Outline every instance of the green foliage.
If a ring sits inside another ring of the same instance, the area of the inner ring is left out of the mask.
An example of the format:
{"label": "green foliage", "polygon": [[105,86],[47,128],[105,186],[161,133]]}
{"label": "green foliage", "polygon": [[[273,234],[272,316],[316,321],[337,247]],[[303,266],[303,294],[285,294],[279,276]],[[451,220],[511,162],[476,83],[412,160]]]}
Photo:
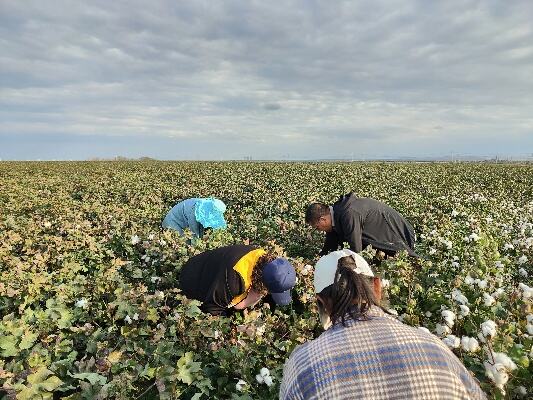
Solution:
{"label": "green foliage", "polygon": [[[512,398],[521,385],[532,394],[533,371],[532,354],[533,336],[528,331],[528,315],[532,314],[531,298],[525,298],[519,284],[532,286],[533,167],[529,164],[436,164],[342,163],[315,164],[243,163],[92,162],[88,163],[0,163],[0,386],[8,398],[125,399],[179,398],[276,399],[284,363],[295,346],[320,335],[312,287],[312,274],[306,264],[314,265],[323,237],[304,225],[305,206],[312,201],[332,202],[348,191],[385,201],[412,221],[418,236],[417,250],[424,258],[415,263],[404,255],[384,261],[375,270],[390,283],[387,292],[389,306],[407,323],[437,331],[437,324],[443,324],[442,308],[459,315],[449,333],[477,338],[483,321],[492,320],[497,323],[497,335],[475,353],[459,348],[453,350],[480,381],[490,398]],[[184,298],[176,288],[180,270],[189,257],[211,248],[241,242],[256,244],[289,257],[298,271],[293,305],[273,310],[266,304],[228,318],[215,318],[200,312],[200,303]],[[217,196],[227,204],[228,231],[211,231],[191,246],[186,238],[160,228],[161,219],[177,201],[194,196]],[[502,391],[486,376],[484,364],[492,352],[506,353],[517,366]],[[451,295],[456,288],[468,299],[469,314],[460,318],[460,306]],[[274,380],[270,387],[254,378],[265,366]],[[492,305],[486,305],[483,295],[502,289]],[[469,284],[470,279],[486,282]],[[365,255],[372,260],[372,249]]]}

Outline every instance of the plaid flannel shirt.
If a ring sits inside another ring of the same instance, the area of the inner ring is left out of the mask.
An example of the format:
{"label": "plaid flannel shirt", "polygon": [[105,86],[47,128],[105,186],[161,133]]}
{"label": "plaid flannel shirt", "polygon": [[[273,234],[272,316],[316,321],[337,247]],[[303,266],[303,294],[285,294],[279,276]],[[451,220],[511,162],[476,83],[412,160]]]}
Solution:
{"label": "plaid flannel shirt", "polygon": [[339,322],[315,339],[297,347],[286,362],[280,390],[280,399],[420,399],[487,399],[485,395],[472,375],[442,341],[435,336],[416,328],[405,325],[376,307],[371,307],[368,320],[347,320],[345,327]]}

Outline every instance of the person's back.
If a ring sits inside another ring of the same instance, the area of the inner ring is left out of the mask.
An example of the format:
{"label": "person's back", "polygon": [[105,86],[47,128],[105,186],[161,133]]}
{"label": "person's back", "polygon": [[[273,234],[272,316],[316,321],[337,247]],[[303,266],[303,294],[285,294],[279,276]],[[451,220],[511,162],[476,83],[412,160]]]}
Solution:
{"label": "person's back", "polygon": [[280,399],[486,399],[485,395],[476,381],[460,361],[441,340],[431,334],[404,324],[387,314],[380,308],[381,288],[380,279],[375,276],[364,258],[350,250],[345,249],[331,253],[320,258],[314,269],[314,285],[320,321],[326,331],[316,339],[297,347],[286,362],[280,389]]}
{"label": "person's back", "polygon": [[183,235],[184,229],[188,228],[192,230],[197,236],[201,236],[201,226],[195,221],[195,205],[199,199],[197,198],[189,198],[178,203],[169,211],[162,222],[162,226],[165,228],[170,228],[176,230]]}
{"label": "person's back", "polygon": [[319,338],[299,346],[292,354],[284,369],[284,383],[279,394],[281,399],[416,399],[483,399],[485,396],[470,374],[453,353],[435,336],[416,328],[405,325],[386,314],[377,307],[370,309],[368,320],[347,320],[345,328],[340,322],[323,333]]}
{"label": "person's back", "polygon": [[210,228],[217,229],[226,227],[226,222],[223,215],[226,209],[225,205],[221,200],[214,198],[190,198],[177,203],[167,214],[162,222],[162,227],[172,229],[178,231],[180,235],[183,235],[185,229],[189,229],[193,234],[195,238],[201,238],[206,228]]}

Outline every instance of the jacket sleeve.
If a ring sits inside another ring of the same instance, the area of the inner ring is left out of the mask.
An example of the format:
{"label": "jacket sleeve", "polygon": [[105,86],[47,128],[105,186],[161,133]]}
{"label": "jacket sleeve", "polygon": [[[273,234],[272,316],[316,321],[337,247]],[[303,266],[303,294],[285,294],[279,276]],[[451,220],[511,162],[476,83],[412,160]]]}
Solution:
{"label": "jacket sleeve", "polygon": [[329,252],[337,250],[339,248],[340,242],[338,236],[335,232],[327,232],[326,235],[325,241],[322,249],[319,254],[320,256],[328,254]]}
{"label": "jacket sleeve", "polygon": [[349,245],[351,250],[357,253],[362,251],[362,223],[360,214],[355,212],[351,212],[345,214],[341,216],[340,221],[342,225],[342,230],[344,234],[344,239]]}

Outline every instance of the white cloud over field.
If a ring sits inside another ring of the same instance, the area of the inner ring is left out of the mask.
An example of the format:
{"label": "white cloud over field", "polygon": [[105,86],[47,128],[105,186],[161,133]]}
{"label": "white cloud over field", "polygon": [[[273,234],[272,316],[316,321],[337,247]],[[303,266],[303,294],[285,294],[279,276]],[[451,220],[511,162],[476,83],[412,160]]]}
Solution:
{"label": "white cloud over field", "polygon": [[237,158],[248,155],[258,158],[316,158],[329,157],[438,156],[452,153],[524,155],[533,152],[533,3],[527,0],[509,2],[495,1],[291,1],[287,2],[241,1],[43,1],[1,0],[0,13],[0,158],[81,158],[119,154],[133,156],[146,155],[163,158]]}

